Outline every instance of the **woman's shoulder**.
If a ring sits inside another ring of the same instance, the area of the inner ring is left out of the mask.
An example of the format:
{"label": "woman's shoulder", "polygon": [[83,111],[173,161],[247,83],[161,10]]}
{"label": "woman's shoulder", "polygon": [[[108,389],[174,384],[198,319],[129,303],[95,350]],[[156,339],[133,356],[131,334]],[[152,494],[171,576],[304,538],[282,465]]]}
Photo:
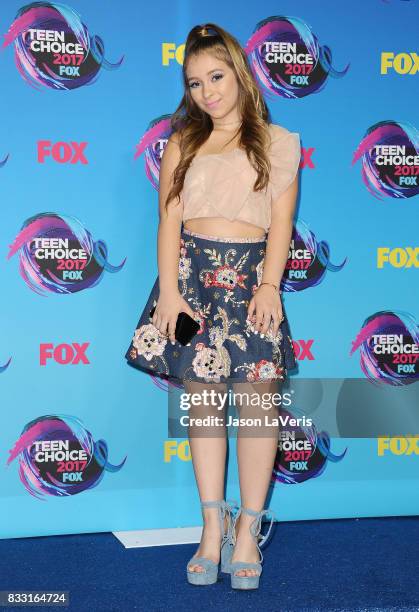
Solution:
{"label": "woman's shoulder", "polygon": [[290,135],[297,136],[299,137],[299,133],[291,131],[283,126],[276,124],[270,123],[272,124],[268,124],[268,128],[271,136],[271,142],[285,139],[290,137]]}
{"label": "woman's shoulder", "polygon": [[171,172],[178,165],[180,158],[179,136],[177,132],[172,132],[167,141],[162,154],[160,162],[160,170],[161,174],[165,174],[167,168]]}
{"label": "woman's shoulder", "polygon": [[269,124],[269,128],[271,135],[271,142],[269,152],[269,157],[271,164],[270,180],[272,189],[272,194],[273,198],[277,198],[290,184],[297,174],[301,158],[301,152],[300,137],[299,133],[293,132],[282,126],[274,124]]}
{"label": "woman's shoulder", "polygon": [[271,138],[268,153],[270,157],[283,157],[285,154],[288,157],[295,157],[301,155],[300,133],[291,131],[283,126],[276,124],[269,124],[268,126]]}
{"label": "woman's shoulder", "polygon": [[181,135],[179,131],[172,131],[168,139],[167,144],[172,143],[170,144],[175,144],[178,148],[180,144],[180,139]]}

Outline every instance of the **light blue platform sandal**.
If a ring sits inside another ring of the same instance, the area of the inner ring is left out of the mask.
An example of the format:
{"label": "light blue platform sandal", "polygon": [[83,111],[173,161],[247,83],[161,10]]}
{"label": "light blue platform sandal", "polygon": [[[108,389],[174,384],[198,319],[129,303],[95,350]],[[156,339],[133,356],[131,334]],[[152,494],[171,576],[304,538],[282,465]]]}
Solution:
{"label": "light blue platform sandal", "polygon": [[[236,542],[236,522],[242,512],[255,517],[254,521],[250,524],[250,531],[257,546],[260,557],[260,561],[257,563],[236,561],[230,563],[229,567],[231,576],[231,587],[234,589],[244,589],[242,590],[257,589],[259,586],[259,581],[262,570],[263,555],[260,549],[269,537],[274,519],[274,515],[270,509],[263,510],[258,512],[241,506],[233,520],[231,533],[233,548]],[[263,537],[260,533],[263,515],[270,515],[271,519],[268,531]],[[236,575],[237,570],[255,569],[258,575],[250,576],[244,576]]]}
{"label": "light blue platform sandal", "polygon": [[[233,548],[232,528],[234,507],[237,506],[236,502],[226,502],[224,499],[219,501],[208,501],[200,503],[202,508],[218,508],[218,513],[222,537],[221,544],[221,572],[230,573],[230,565]],[[195,585],[208,585],[213,584],[218,580],[219,565],[210,559],[202,556],[193,556],[187,564],[187,578],[189,583]],[[199,572],[189,571],[189,566],[193,564],[201,565],[204,571]],[[225,529],[224,521],[227,516],[227,528]]]}

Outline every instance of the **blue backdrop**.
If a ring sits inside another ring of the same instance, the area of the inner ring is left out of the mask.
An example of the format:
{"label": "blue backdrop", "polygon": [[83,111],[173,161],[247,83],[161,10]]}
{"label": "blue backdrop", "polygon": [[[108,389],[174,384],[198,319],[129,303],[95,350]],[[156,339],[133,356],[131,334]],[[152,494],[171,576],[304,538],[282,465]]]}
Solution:
{"label": "blue backdrop", "polygon": [[[295,439],[308,440],[308,455],[279,452],[269,504],[279,520],[417,514],[419,510],[419,406],[417,358],[418,344],[418,110],[417,2],[397,0],[294,2],[213,2],[206,8],[195,2],[125,2],[121,4],[75,0],[65,5],[6,1],[0,9],[4,45],[0,55],[1,95],[0,154],[2,315],[0,319],[1,469],[0,537],[173,527],[200,524],[199,504],[187,442],[168,438],[168,397],[175,392],[127,365],[123,357],[156,275],[157,192],[153,183],[159,165],[153,155],[166,136],[164,118],[175,110],[182,94],[181,74],[182,46],[192,25],[212,21],[232,32],[247,49],[275,122],[300,134],[303,149],[293,261],[310,265],[308,275],[285,275],[284,297],[299,366],[291,378],[295,413],[313,416],[315,427],[296,431]],[[257,35],[291,41],[297,32],[314,60],[316,70],[292,69],[302,63],[284,60],[296,77],[275,78],[261,58]],[[42,265],[42,250],[83,246],[89,261],[55,253],[54,265]],[[77,64],[87,49],[42,47],[40,42],[90,42],[89,62]],[[228,480],[228,498],[238,498],[238,480],[232,439]],[[410,158],[380,166],[377,148],[392,145],[402,147],[396,151],[379,150],[384,155],[410,153]],[[402,360],[387,363],[376,346],[408,347]],[[51,37],[45,30],[66,34]],[[305,245],[307,257],[296,252]]]}

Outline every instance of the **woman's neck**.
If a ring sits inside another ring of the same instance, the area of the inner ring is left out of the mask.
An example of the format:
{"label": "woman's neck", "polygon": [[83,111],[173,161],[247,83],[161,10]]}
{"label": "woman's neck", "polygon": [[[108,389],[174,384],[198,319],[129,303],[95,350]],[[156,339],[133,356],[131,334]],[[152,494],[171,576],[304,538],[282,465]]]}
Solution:
{"label": "woman's neck", "polygon": [[213,123],[213,129],[216,130],[235,131],[241,126],[242,120],[238,118],[234,119],[226,118],[228,119],[212,119]]}

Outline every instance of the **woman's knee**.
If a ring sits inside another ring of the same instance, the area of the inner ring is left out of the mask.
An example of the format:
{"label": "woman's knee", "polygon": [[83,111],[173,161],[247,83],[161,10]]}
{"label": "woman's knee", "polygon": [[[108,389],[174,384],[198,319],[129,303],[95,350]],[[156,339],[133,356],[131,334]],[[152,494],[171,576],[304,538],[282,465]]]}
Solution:
{"label": "woman's knee", "polygon": [[188,402],[188,407],[189,437],[225,437],[226,433],[226,406],[227,386],[223,384],[206,384],[195,382],[190,382],[184,385],[186,390],[189,395]]}

